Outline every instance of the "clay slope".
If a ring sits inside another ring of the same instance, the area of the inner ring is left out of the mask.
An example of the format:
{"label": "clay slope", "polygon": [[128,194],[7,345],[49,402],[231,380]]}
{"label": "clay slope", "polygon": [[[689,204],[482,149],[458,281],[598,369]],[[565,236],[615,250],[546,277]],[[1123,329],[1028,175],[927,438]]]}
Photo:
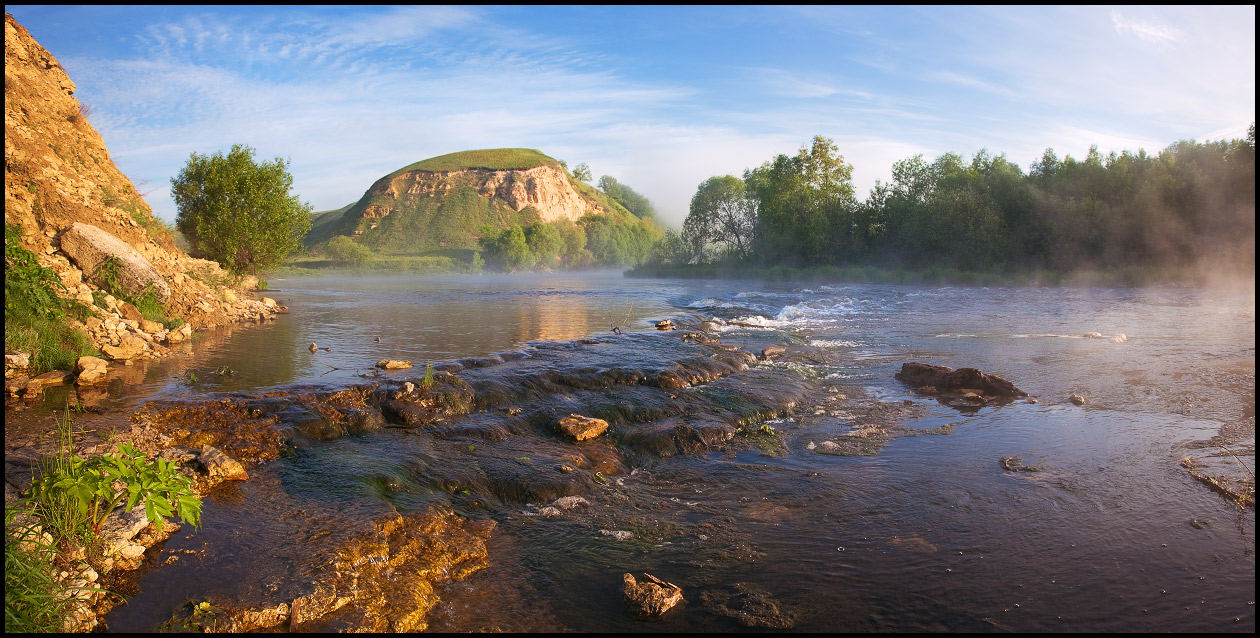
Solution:
{"label": "clay slope", "polygon": [[[102,139],[89,122],[90,110],[74,97],[75,85],[52,54],[43,48],[11,15],[5,14],[5,224],[21,226],[22,245],[39,256],[41,264],[57,271],[71,296],[93,304],[93,292],[100,290],[99,266],[103,255],[117,254],[124,263],[138,263],[136,281],[153,284],[166,301],[166,317],[179,318],[197,329],[244,320],[266,318],[275,312],[274,305],[240,297],[227,285],[229,278],[216,263],[190,257],[176,247],[171,236],[130,181],[113,163]],[[93,326],[86,326],[98,350],[132,338],[142,342],[137,357],[158,356],[164,353],[165,330],[144,330],[125,305],[112,302]],[[92,250],[81,248],[87,241]]]}

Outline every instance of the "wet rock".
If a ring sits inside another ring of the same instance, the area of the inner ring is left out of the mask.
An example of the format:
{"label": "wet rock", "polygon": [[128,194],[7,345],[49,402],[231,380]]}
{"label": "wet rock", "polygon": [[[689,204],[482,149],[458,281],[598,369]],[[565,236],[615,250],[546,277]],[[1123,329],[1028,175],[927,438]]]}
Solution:
{"label": "wet rock", "polygon": [[786,348],[779,346],[772,346],[763,349],[760,357],[764,360],[768,360],[775,357],[780,356],[786,353]]}
{"label": "wet rock", "polygon": [[1126,335],[1122,333],[1118,333],[1112,337],[1110,341],[1113,343],[1119,343],[1126,342],[1128,339]]}
{"label": "wet rock", "polygon": [[903,364],[901,371],[896,374],[895,378],[915,387],[932,386],[942,392],[955,392],[964,393],[968,391],[986,397],[1006,398],[1027,396],[1027,393],[1017,388],[1010,382],[998,376],[984,373],[974,368],[964,368],[956,370],[945,366],[936,366],[915,362],[908,362]]}
{"label": "wet rock", "polygon": [[1081,337],[1091,339],[1100,339],[1104,336],[1098,332],[1089,332],[1091,333],[1086,333]]}
{"label": "wet rock", "polygon": [[681,587],[661,580],[649,574],[643,573],[645,581],[639,584],[631,573],[623,573],[624,595],[626,605],[636,617],[642,620],[659,618],[684,599]]}
{"label": "wet rock", "polygon": [[611,537],[615,540],[621,542],[632,540],[635,536],[633,532],[622,530],[612,530],[600,529],[599,531],[602,535]]}
{"label": "wet rock", "polygon": [[75,369],[76,373],[76,383],[83,385],[89,385],[97,382],[104,378],[107,373],[108,365],[106,361],[97,357],[83,356],[76,361]]}
{"label": "wet rock", "polygon": [[576,414],[571,414],[557,422],[557,428],[564,434],[578,441],[582,441],[598,436],[606,431],[609,425],[606,420],[588,417]]}
{"label": "wet rock", "polygon": [[206,445],[202,447],[199,458],[200,462],[212,478],[221,478],[225,480],[248,480],[248,475],[241,463],[225,454],[213,446]]}
{"label": "wet rock", "polygon": [[1069,401],[1075,405],[1082,406],[1089,402],[1087,399],[1081,395],[1073,393],[1069,397]]}
{"label": "wet rock", "polygon": [[664,331],[671,331],[677,328],[670,319],[664,319],[666,320],[659,321],[655,323],[655,327],[659,330]]}
{"label": "wet rock", "polygon": [[16,354],[5,354],[5,366],[6,378],[11,377],[16,370],[24,370],[29,367],[30,353],[18,353]]}
{"label": "wet rock", "polygon": [[782,610],[767,591],[751,583],[737,583],[732,586],[701,593],[701,602],[704,608],[713,613],[733,618],[747,627],[783,630],[792,628],[795,622],[792,616]]}
{"label": "wet rock", "polygon": [[401,360],[382,359],[375,364],[377,368],[388,370],[403,369],[408,369],[412,367],[411,361]]}

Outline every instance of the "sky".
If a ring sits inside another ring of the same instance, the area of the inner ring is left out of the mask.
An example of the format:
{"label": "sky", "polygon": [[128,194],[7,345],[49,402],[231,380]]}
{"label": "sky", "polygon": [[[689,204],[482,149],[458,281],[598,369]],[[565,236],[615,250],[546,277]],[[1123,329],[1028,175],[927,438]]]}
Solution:
{"label": "sky", "polygon": [[665,225],[680,226],[699,183],[714,175],[736,175],[809,144],[816,134],[831,138],[850,165],[859,199],[891,175],[892,163],[921,153],[930,161],[947,152],[969,158],[983,148],[1027,169],[1047,148],[1082,159],[1093,144],[1102,152],[1159,151],[1178,140],[1242,139],[1255,119],[1255,7],[990,7],[802,7],[428,6],[378,7],[6,6],[6,10],[63,64],[114,160],[160,216],[170,223],[177,213],[168,189],[192,153],[226,152],[236,143],[254,147],[256,160],[287,159],[296,195],[319,211],[354,203],[379,177],[419,160],[467,149],[530,147],[575,166],[586,162],[595,180],[607,174],[651,199]]}

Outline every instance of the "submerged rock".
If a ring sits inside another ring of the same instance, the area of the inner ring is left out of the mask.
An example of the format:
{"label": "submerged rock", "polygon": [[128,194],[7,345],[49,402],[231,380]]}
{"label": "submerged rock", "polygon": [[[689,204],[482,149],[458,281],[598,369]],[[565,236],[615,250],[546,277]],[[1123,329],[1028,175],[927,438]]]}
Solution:
{"label": "submerged rock", "polygon": [[667,612],[683,599],[682,589],[676,585],[661,580],[649,574],[643,573],[645,581],[641,583],[637,582],[633,575],[626,572],[623,576],[625,602],[627,606],[636,617],[643,620],[658,618]]}
{"label": "submerged rock", "polygon": [[783,611],[767,591],[751,583],[737,583],[731,586],[701,593],[701,600],[705,609],[713,613],[733,618],[749,628],[790,629],[796,624],[793,616]]}

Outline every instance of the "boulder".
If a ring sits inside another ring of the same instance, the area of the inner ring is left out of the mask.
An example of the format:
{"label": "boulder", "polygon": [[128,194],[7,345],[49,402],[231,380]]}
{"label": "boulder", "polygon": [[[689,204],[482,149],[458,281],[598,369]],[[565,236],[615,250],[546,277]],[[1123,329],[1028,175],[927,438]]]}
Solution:
{"label": "boulder", "polygon": [[129,334],[122,338],[118,346],[108,345],[102,347],[101,349],[104,354],[111,359],[117,361],[124,361],[134,359],[142,355],[146,349],[146,345],[144,341],[138,337]]}
{"label": "boulder", "polygon": [[969,391],[985,397],[1010,398],[1027,396],[1027,393],[1017,388],[1010,382],[998,376],[984,373],[974,368],[964,368],[957,370],[944,366],[936,366],[915,362],[908,362],[903,364],[902,370],[894,377],[917,388],[931,386],[940,393],[962,392]]}
{"label": "boulder", "polygon": [[661,580],[648,574],[644,573],[644,582],[638,583],[631,573],[624,573],[623,577],[625,601],[627,606],[635,616],[641,619],[653,619],[661,616],[683,599],[682,589],[676,585]]}
{"label": "boulder", "polygon": [[162,331],[163,327],[161,323],[144,319],[139,320],[139,328],[148,334],[156,334]]}
{"label": "boulder", "polygon": [[60,249],[98,286],[104,288],[100,267],[110,258],[116,258],[119,263],[118,284],[128,293],[138,296],[150,285],[166,300],[172,295],[169,287],[149,261],[131,246],[109,233],[93,225],[76,222],[60,235]]}
{"label": "boulder", "polygon": [[96,357],[88,356],[81,356],[76,362],[75,368],[77,375],[76,382],[81,385],[89,385],[98,382],[106,376],[108,364],[105,360]]}
{"label": "boulder", "polygon": [[580,441],[598,436],[607,430],[609,424],[602,419],[587,417],[576,414],[572,414],[562,419],[557,423],[557,427],[562,433]]}

